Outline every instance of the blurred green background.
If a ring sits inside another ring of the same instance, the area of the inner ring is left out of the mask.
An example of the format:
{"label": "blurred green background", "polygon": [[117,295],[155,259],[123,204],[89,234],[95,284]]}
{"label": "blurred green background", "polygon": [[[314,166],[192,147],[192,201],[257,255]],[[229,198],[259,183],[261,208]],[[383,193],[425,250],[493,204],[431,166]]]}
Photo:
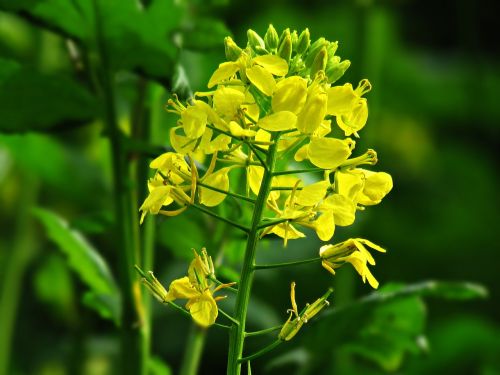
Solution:
{"label": "blurred green background", "polygon": [[[254,363],[254,373],[333,374],[500,374],[500,291],[497,285],[500,258],[497,234],[499,218],[498,180],[500,53],[496,32],[496,15],[486,3],[467,1],[293,1],[101,1],[101,12],[92,13],[92,1],[46,0],[0,1],[0,374],[114,374],[119,365],[119,330],[87,292],[100,288],[78,270],[78,259],[68,262],[68,252],[47,231],[47,214],[32,212],[39,206],[64,218],[72,229],[88,239],[83,247],[96,249],[109,266],[109,273],[118,279],[121,252],[117,214],[114,209],[113,162],[103,94],[96,83],[101,81],[102,48],[106,51],[116,106],[118,125],[125,137],[127,183],[138,205],[144,199],[148,162],[168,145],[168,130],[177,121],[162,109],[173,91],[184,97],[205,89],[210,74],[224,58],[223,37],[230,34],[239,45],[245,45],[248,27],[263,35],[270,22],[279,30],[310,28],[313,40],[321,36],[340,42],[337,54],[353,63],[340,83],[369,78],[374,87],[368,96],[370,116],[356,149],[376,148],[380,162],[372,169],[387,171],[394,177],[394,189],[382,204],[360,213],[354,227],[337,229],[336,242],[353,236],[368,238],[388,249],[388,253],[378,257],[374,273],[383,286],[391,282],[429,286],[428,280],[476,282],[490,290],[487,299],[425,298],[433,293],[413,294],[376,307],[353,302],[371,292],[348,268],[340,270],[335,280],[334,312],[307,328],[294,341]],[[220,240],[210,219],[191,212],[175,218],[154,218],[133,237],[146,242],[146,230],[155,230],[155,272],[165,284],[184,272],[191,249],[207,246],[210,252],[225,259],[224,277],[236,277],[241,254],[241,239]],[[297,281],[299,302],[312,301],[333,279],[312,265],[281,271],[267,271],[257,276],[249,324],[259,329],[285,320],[290,280]],[[155,359],[151,374],[177,373],[191,322],[171,309],[153,303],[152,349]],[[213,328],[208,334],[199,374],[225,374],[227,334]],[[277,241],[262,247],[259,258],[271,261],[315,256],[319,243],[313,235],[282,250]],[[96,27],[104,36],[103,47],[95,38]],[[227,213],[238,217],[237,207],[227,205]],[[254,339],[249,348],[265,343],[266,339]]]}

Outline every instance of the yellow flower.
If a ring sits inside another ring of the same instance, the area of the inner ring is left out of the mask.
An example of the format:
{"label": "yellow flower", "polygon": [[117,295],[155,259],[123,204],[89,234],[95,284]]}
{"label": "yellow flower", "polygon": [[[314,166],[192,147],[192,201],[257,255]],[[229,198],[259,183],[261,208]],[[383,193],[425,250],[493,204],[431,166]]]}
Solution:
{"label": "yellow flower", "polygon": [[367,100],[360,97],[371,90],[371,85],[369,81],[365,79],[359,82],[358,87],[354,90],[351,84],[347,83],[342,86],[336,86],[328,88],[328,98],[327,113],[336,116],[338,126],[344,131],[346,136],[354,135],[358,137],[357,132],[365,126],[368,116],[368,111]]}
{"label": "yellow flower", "polygon": [[359,168],[355,168],[347,171],[337,171],[336,174],[335,179],[338,185],[338,192],[358,204],[366,206],[375,205],[381,202],[382,199],[392,190],[393,184],[392,178],[388,173],[382,172],[375,172]]}
{"label": "yellow flower", "polygon": [[[139,209],[142,213],[140,223],[142,223],[147,213],[154,214],[161,212],[166,215],[173,216],[179,214],[186,209],[185,205],[193,199],[184,192],[190,190],[193,192],[194,177],[190,168],[181,155],[173,152],[167,152],[154,159],[150,164],[151,168],[157,169],[155,176],[148,181],[148,186],[149,194]],[[161,211],[163,206],[167,206],[176,201],[182,208],[171,211]]]}
{"label": "yellow flower", "polygon": [[306,304],[306,306],[299,314],[295,298],[295,282],[291,282],[291,293],[290,293],[292,308],[288,310],[289,314],[290,314],[288,319],[283,326],[278,336],[281,341],[290,341],[298,332],[302,327],[305,324],[325,307],[329,306],[327,299],[334,290],[330,289],[324,295],[311,304]]}
{"label": "yellow flower", "polygon": [[355,144],[355,142],[349,138],[342,140],[334,138],[328,138],[312,137],[309,143],[299,149],[295,155],[295,160],[300,161],[307,159],[317,167],[325,169],[335,169],[348,159],[351,154]]}
{"label": "yellow flower", "polygon": [[207,254],[206,249],[202,249],[201,255],[194,250],[194,258],[189,267],[188,271],[188,275],[172,281],[167,292],[161,284],[151,272],[145,273],[137,267],[136,267],[143,277],[143,281],[153,294],[160,302],[165,303],[172,302],[177,299],[187,299],[186,308],[195,322],[204,328],[214,324],[218,315],[217,301],[226,297],[214,297],[214,293],[233,284],[223,284],[216,287],[212,279],[215,277],[213,263],[211,257]]}
{"label": "yellow flower", "polygon": [[386,250],[368,240],[359,238],[353,238],[335,245],[328,244],[321,247],[319,253],[319,254],[322,259],[322,266],[330,272],[330,273],[335,274],[335,269],[338,268],[347,262],[352,264],[352,265],[361,277],[364,283],[368,280],[369,284],[375,289],[378,288],[379,283],[371,273],[367,265],[368,264],[375,265],[375,260],[367,249],[366,247],[382,252],[386,252]]}

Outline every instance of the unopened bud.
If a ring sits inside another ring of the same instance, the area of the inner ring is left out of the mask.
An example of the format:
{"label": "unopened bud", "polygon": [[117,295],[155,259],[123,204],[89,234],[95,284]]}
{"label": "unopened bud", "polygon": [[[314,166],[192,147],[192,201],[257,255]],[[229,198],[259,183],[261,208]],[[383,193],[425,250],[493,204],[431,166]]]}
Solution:
{"label": "unopened bud", "polygon": [[310,45],[310,33],[308,28],[304,29],[306,30],[303,30],[299,37],[298,41],[297,48],[296,47],[297,54],[302,54],[306,52]]}
{"label": "unopened bud", "polygon": [[278,46],[279,41],[279,37],[276,30],[273,26],[274,25],[270,24],[264,37],[264,40],[266,48],[272,50],[276,49]]}
{"label": "unopened bud", "polygon": [[231,37],[226,37],[224,40],[225,51],[226,59],[229,61],[236,61],[240,56],[243,50],[239,47],[237,45],[233,40]]}
{"label": "unopened bud", "polygon": [[324,71],[324,70],[326,66],[328,57],[327,48],[323,47],[317,54],[314,59],[313,63],[312,63],[310,72],[310,76],[313,77],[320,71]]}
{"label": "unopened bud", "polygon": [[247,32],[247,36],[249,45],[253,48],[260,47],[263,49],[265,49],[265,45],[264,41],[256,32],[251,29],[250,28]]}
{"label": "unopened bud", "polygon": [[288,35],[286,35],[282,42],[280,44],[278,50],[278,55],[282,58],[288,62],[290,60],[292,52],[292,46],[291,37],[289,33]]}
{"label": "unopened bud", "polygon": [[299,40],[298,34],[296,30],[294,30],[291,34],[292,50],[296,50],[298,43],[298,38]]}
{"label": "unopened bud", "polygon": [[350,66],[351,62],[348,60],[344,60],[340,62],[340,58],[337,56],[335,56],[327,62],[326,73],[328,80],[328,82],[332,84],[342,77]]}
{"label": "unopened bud", "polygon": [[306,67],[310,68],[312,65],[317,54],[327,43],[325,39],[326,38],[320,38],[317,40],[310,46],[309,51],[305,60]]}

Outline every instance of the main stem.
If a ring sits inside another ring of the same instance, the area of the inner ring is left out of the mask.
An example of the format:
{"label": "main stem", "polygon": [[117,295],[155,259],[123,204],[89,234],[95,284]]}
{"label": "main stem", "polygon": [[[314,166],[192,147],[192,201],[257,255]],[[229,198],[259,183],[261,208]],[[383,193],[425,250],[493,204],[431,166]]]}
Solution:
{"label": "main stem", "polygon": [[262,218],[262,214],[270,191],[274,168],[276,159],[277,143],[278,139],[274,139],[274,143],[269,146],[268,153],[266,159],[267,169],[265,169],[261,186],[255,205],[250,229],[248,236],[236,301],[235,314],[235,318],[240,324],[233,324],[231,328],[229,346],[227,375],[239,375],[241,372],[241,364],[239,361],[242,356],[245,336],[245,330],[247,310],[254,276],[254,267],[256,251],[256,247],[259,237],[259,226]]}
{"label": "main stem", "polygon": [[133,203],[136,199],[130,184],[130,172],[126,158],[126,152],[123,142],[123,136],[118,126],[115,102],[114,88],[112,78],[112,70],[109,65],[109,61],[101,24],[102,20],[98,0],[93,0],[95,14],[96,30],[96,42],[101,64],[99,68],[101,88],[101,93],[104,104],[105,121],[108,128],[111,146],[114,186],[115,210],[115,219],[119,239],[117,248],[119,252],[120,270],[120,280],[122,295],[121,340],[122,367],[120,373],[126,375],[142,375],[147,373],[147,354],[143,347],[144,343],[143,336],[145,332],[142,325],[142,305],[139,281],[135,274],[134,267],[139,257],[139,245],[138,230],[134,226],[136,213],[133,209]]}

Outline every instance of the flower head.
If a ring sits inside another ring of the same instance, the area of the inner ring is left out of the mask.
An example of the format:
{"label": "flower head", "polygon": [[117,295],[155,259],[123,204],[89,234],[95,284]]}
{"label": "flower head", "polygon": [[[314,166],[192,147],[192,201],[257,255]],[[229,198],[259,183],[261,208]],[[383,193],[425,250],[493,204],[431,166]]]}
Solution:
{"label": "flower head", "polygon": [[331,273],[335,275],[335,270],[346,263],[351,263],[352,265],[361,277],[364,283],[368,280],[369,284],[375,289],[377,289],[379,284],[368,268],[368,264],[375,265],[375,260],[368,250],[367,247],[380,252],[386,252],[386,250],[368,240],[359,238],[350,239],[335,245],[328,244],[321,247],[319,253],[319,254],[322,259],[322,266]]}
{"label": "flower head", "polygon": [[160,302],[165,303],[172,302],[177,299],[187,299],[186,308],[189,312],[196,323],[203,327],[207,327],[214,324],[218,315],[217,301],[226,297],[223,296],[214,297],[214,293],[233,284],[222,284],[217,286],[213,281],[215,271],[211,257],[207,254],[206,249],[202,249],[200,256],[193,248],[194,257],[188,269],[188,275],[172,281],[167,291],[156,278],[151,271],[146,273],[136,267],[143,277],[143,281],[153,294]]}

